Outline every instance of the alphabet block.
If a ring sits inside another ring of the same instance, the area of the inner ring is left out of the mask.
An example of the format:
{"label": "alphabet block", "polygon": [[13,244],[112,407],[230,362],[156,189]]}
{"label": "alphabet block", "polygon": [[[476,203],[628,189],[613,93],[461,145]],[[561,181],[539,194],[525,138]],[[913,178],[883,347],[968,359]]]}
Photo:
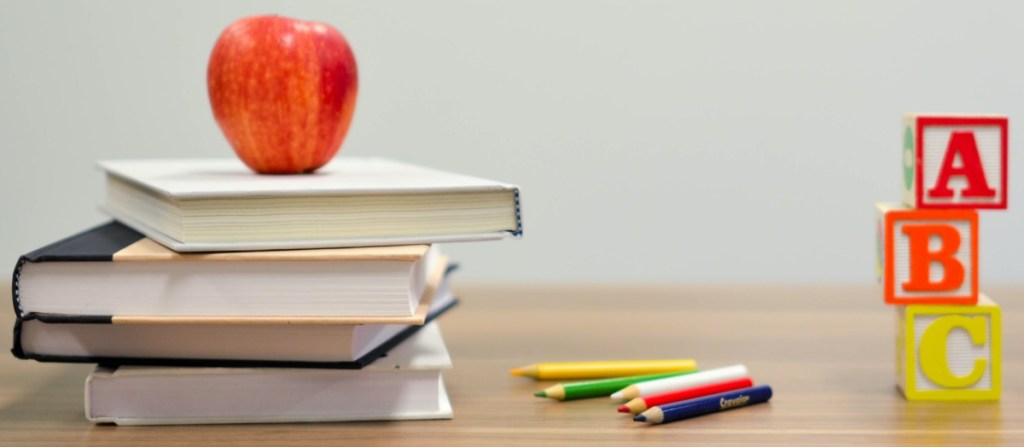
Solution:
{"label": "alphabet block", "polygon": [[897,383],[907,400],[964,401],[998,400],[1001,392],[1001,312],[997,304],[982,293],[977,306],[915,305],[897,307]]}
{"label": "alphabet block", "polygon": [[978,299],[978,213],[973,210],[911,210],[900,205],[880,203],[876,205],[879,219],[877,225],[878,255],[876,266],[884,292],[884,301],[889,304],[948,304],[975,305]]}
{"label": "alphabet block", "polygon": [[1008,120],[1006,116],[996,115],[925,115],[909,114],[904,117],[903,165],[904,169],[904,202],[912,208],[929,209],[949,208],[992,209],[1007,209],[1007,186]]}

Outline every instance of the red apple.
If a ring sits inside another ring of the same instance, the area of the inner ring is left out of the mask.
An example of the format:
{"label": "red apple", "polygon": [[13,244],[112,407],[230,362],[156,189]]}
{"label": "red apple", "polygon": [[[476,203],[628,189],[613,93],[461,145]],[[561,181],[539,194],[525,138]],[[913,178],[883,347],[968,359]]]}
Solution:
{"label": "red apple", "polygon": [[239,19],[226,28],[217,40],[209,60],[207,77],[209,98],[215,119],[239,158],[255,172],[269,174],[290,174],[311,172],[327,163],[338,151],[347,133],[353,115],[358,87],[356,62],[346,39],[334,28],[323,23],[304,21],[278,16],[254,16]]}

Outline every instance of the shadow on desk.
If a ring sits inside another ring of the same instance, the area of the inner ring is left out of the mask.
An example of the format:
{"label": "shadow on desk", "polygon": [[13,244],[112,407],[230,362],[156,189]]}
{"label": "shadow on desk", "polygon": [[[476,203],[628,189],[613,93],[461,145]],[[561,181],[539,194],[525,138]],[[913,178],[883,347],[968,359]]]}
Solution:
{"label": "shadow on desk", "polygon": [[[80,364],[78,368],[69,368],[64,365],[41,365],[34,362],[27,362],[36,369],[43,369],[33,373],[26,370],[24,375],[13,376],[9,368],[3,375],[7,385],[18,384],[14,387],[4,388],[0,405],[0,441],[12,432],[27,431],[38,432],[41,428],[71,424],[86,426],[90,424],[84,417],[84,380],[93,366]],[[0,442],[3,445],[21,445],[4,442]]]}

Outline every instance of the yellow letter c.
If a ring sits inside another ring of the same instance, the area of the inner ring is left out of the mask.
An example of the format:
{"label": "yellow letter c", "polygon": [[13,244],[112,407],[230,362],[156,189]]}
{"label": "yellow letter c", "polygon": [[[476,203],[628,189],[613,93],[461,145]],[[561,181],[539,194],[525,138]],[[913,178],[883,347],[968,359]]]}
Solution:
{"label": "yellow letter c", "polygon": [[987,360],[982,358],[976,358],[971,372],[963,376],[957,376],[949,369],[947,354],[947,339],[950,332],[955,328],[962,328],[967,331],[973,344],[981,346],[987,342],[987,330],[986,318],[982,316],[970,317],[959,315],[950,315],[938,318],[925,330],[921,338],[919,348],[920,353],[919,357],[922,370],[927,377],[937,385],[947,388],[965,388],[979,381],[985,374],[987,367]]}

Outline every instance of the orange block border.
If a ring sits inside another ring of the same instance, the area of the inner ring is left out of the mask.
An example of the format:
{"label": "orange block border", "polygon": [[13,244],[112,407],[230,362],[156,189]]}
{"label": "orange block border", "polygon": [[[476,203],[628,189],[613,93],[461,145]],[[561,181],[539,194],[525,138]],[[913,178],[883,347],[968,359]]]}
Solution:
{"label": "orange block border", "polygon": [[[918,304],[946,304],[977,305],[979,288],[978,281],[978,215],[975,210],[960,209],[956,210],[950,209],[935,210],[931,209],[915,209],[911,210],[892,210],[885,214],[885,243],[884,252],[885,262],[884,303],[897,305]],[[966,220],[970,222],[971,242],[971,264],[970,279],[972,284],[971,293],[967,295],[945,295],[923,296],[911,298],[895,296],[895,269],[894,248],[895,238],[894,231],[895,223],[900,220],[933,221]]]}

